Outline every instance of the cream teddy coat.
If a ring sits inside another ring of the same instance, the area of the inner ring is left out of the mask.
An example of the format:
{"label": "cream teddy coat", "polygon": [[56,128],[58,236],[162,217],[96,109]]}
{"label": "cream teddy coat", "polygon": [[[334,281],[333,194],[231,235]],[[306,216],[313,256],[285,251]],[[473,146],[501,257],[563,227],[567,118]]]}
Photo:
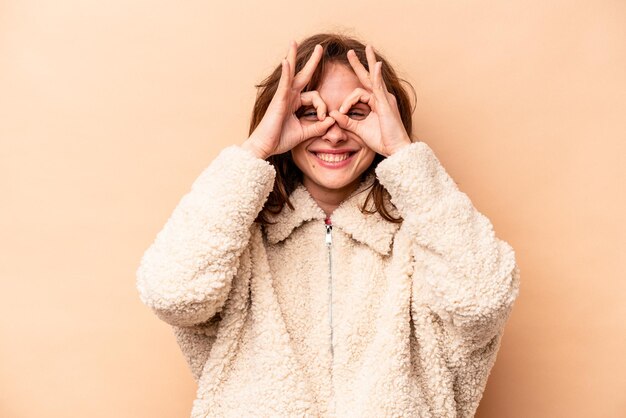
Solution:
{"label": "cream teddy coat", "polygon": [[519,290],[519,271],[511,245],[495,236],[491,222],[474,207],[466,194],[461,192],[425,142],[413,142],[378,164],[374,174],[391,195],[390,213],[403,215],[402,224],[387,222],[378,214],[362,214],[359,209],[375,176],[371,174],[331,215],[328,226],[325,214],[301,183],[290,198],[296,210],[286,207],[274,218],[276,224],[264,228],[253,222],[272,190],[276,174],[273,166],[236,144],[225,148],[196,179],[140,261],[136,282],[141,301],[170,326],[199,386],[190,416],[198,417],[473,417],[501,342],[503,330]]}

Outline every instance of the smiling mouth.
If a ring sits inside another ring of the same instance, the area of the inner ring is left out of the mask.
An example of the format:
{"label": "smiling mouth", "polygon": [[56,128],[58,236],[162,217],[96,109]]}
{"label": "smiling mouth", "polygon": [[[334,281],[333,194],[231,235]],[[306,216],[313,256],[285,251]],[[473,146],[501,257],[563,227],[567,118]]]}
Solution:
{"label": "smiling mouth", "polygon": [[314,155],[319,159],[327,163],[338,163],[346,160],[354,155],[357,151],[343,153],[339,154],[323,153],[310,152]]}

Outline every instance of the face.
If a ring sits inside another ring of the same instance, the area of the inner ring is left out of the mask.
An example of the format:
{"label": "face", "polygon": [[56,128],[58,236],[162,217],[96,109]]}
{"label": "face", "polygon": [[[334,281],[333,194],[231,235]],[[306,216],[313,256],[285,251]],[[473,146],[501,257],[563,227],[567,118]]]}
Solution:
{"label": "face", "polygon": [[[342,128],[335,122],[322,136],[314,137],[302,142],[292,149],[291,153],[296,166],[302,171],[304,184],[312,195],[320,195],[326,193],[335,193],[343,189],[347,194],[359,185],[359,177],[371,164],[376,154],[355,134]],[[327,115],[332,110],[338,110],[344,100],[357,87],[363,87],[352,69],[344,65],[336,63],[330,63],[325,69],[325,73],[317,90],[327,107]],[[357,120],[363,120],[371,110],[367,104],[358,102],[348,111],[347,116]],[[312,106],[305,109],[300,119],[302,124],[312,124],[318,121],[315,110]]]}

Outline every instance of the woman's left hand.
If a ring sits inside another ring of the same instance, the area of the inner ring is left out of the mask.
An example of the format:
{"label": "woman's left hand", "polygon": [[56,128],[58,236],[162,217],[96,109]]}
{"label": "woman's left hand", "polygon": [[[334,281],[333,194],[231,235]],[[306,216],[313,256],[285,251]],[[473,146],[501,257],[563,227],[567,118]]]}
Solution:
{"label": "woman's left hand", "polygon": [[[331,111],[329,115],[336,121],[341,128],[351,131],[360,137],[370,149],[386,157],[391,155],[402,147],[412,142],[403,125],[397,105],[396,97],[388,91],[382,77],[382,62],[377,62],[372,46],[367,44],[366,53],[369,69],[374,71],[369,72],[361,63],[353,50],[348,51],[347,56],[350,63],[361,83],[365,88],[356,88],[344,101],[340,107],[339,111],[335,110]],[[371,110],[367,117],[361,120],[352,119],[345,114],[358,102],[362,102],[368,105]]]}

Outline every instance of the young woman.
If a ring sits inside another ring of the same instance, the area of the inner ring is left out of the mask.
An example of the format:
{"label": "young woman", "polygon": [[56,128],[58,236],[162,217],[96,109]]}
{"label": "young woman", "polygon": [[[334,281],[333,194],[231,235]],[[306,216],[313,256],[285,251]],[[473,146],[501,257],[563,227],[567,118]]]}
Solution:
{"label": "young woman", "polygon": [[260,86],[247,141],[226,147],[198,177],[144,255],[136,274],[140,299],[171,326],[199,386],[191,417],[327,417],[473,417],[498,351],[506,321],[519,291],[519,271],[512,246],[495,236],[491,222],[475,209],[467,195],[459,190],[427,144],[411,139],[411,103],[394,70],[374,49],[354,39],[334,34],[318,34],[290,46],[285,60]]}

